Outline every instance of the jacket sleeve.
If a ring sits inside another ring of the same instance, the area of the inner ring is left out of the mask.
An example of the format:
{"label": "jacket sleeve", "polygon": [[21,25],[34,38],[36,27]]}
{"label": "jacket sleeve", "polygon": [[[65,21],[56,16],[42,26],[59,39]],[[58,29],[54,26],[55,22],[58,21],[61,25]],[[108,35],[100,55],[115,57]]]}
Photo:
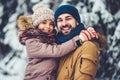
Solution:
{"label": "jacket sleeve", "polygon": [[79,39],[79,37],[77,36],[68,41],[64,43],[58,45],[56,44],[52,45],[45,43],[40,42],[40,40],[36,39],[28,39],[26,42],[26,47],[28,55],[28,57],[34,58],[38,58],[43,57],[41,58],[46,57],[60,57],[65,55],[76,49],[78,45],[77,45],[76,41],[80,40]]}

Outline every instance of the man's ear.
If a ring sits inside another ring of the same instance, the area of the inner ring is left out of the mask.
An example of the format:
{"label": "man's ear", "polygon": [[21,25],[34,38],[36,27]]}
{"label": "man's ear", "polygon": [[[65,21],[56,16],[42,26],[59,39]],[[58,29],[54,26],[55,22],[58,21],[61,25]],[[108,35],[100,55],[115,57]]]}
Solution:
{"label": "man's ear", "polygon": [[79,25],[78,21],[77,23],[77,27]]}

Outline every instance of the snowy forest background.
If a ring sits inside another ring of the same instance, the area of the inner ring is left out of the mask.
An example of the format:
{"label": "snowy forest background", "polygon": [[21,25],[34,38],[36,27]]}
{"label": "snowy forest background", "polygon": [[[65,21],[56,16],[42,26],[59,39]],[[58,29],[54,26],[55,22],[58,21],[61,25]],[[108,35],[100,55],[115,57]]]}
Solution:
{"label": "snowy forest background", "polygon": [[0,0],[0,80],[23,80],[25,67],[27,63],[26,52],[25,47],[20,44],[18,40],[17,33],[17,21],[16,23],[17,18],[21,15],[28,15],[32,13],[32,6],[37,3],[43,4],[44,5],[54,10],[61,4],[65,4],[67,3],[75,5],[78,9],[81,17],[82,22],[87,26],[94,26],[95,29],[99,32],[105,35],[108,43],[106,50],[100,52],[100,63],[96,77],[96,80],[120,80],[120,0]]}

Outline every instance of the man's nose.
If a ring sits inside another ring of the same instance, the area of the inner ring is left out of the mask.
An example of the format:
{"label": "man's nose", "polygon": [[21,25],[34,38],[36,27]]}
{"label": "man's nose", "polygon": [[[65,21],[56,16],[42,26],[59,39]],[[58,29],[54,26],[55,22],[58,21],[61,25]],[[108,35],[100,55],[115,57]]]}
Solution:
{"label": "man's nose", "polygon": [[62,23],[62,24],[64,27],[67,23],[65,19]]}

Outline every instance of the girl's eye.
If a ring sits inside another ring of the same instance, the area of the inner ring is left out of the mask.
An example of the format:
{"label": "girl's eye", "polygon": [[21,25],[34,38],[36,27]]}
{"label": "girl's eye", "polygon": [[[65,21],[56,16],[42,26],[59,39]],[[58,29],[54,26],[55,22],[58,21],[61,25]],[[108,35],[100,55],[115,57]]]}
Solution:
{"label": "girl's eye", "polygon": [[41,22],[42,24],[46,24],[46,22]]}
{"label": "girl's eye", "polygon": [[54,23],[50,23],[50,25],[54,26]]}

